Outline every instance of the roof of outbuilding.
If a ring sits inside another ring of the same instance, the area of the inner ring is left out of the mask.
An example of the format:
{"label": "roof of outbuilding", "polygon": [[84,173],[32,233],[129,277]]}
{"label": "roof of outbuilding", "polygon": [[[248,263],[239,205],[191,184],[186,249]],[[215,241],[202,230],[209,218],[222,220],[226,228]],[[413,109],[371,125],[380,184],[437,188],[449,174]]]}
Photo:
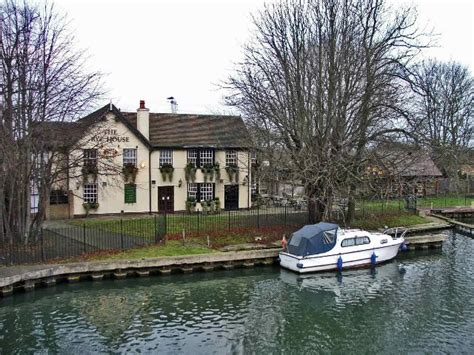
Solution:
{"label": "roof of outbuilding", "polygon": [[[202,147],[229,148],[250,148],[252,145],[250,135],[241,117],[237,116],[205,115],[187,114],[149,113],[149,138],[150,144],[154,147],[168,147],[173,148]],[[120,112],[130,122],[133,127],[137,128],[137,114],[132,112]]]}
{"label": "roof of outbuilding", "polygon": [[390,145],[381,145],[371,152],[370,158],[377,164],[384,166],[388,173],[392,175],[397,175],[408,178],[409,177],[441,177],[442,173],[435,164],[429,153],[417,147],[404,144],[391,143]]}

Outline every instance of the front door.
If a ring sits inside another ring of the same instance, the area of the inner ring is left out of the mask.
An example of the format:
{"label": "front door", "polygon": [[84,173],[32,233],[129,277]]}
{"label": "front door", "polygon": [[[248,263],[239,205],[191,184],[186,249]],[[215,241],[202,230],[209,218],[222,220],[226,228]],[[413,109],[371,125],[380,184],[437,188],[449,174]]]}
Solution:
{"label": "front door", "polygon": [[234,210],[239,208],[239,186],[237,185],[226,185],[225,188],[225,193],[224,197],[225,203],[225,209],[230,210]]}
{"label": "front door", "polygon": [[174,211],[174,186],[160,186],[162,187],[158,187],[158,208],[159,212],[164,212],[168,213]]}

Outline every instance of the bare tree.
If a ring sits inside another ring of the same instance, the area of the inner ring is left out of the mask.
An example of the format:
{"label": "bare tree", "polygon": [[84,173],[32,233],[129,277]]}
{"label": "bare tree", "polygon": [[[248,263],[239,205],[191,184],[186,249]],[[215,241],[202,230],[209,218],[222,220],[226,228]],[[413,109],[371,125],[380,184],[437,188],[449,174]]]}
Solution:
{"label": "bare tree", "polygon": [[[40,226],[44,219],[44,206],[49,197],[49,190],[56,180],[64,178],[64,171],[70,164],[66,153],[74,140],[71,128],[58,131],[48,128],[47,123],[65,123],[80,117],[102,93],[100,73],[87,71],[85,67],[86,61],[85,53],[74,48],[74,38],[67,28],[67,20],[57,13],[52,5],[34,5],[25,1],[7,0],[0,5],[1,12],[0,25],[1,84],[0,155],[0,233],[0,239],[11,238],[22,238],[26,241],[32,228]],[[31,218],[30,207],[30,195],[33,180],[38,185],[41,203],[36,218]],[[80,130],[84,127],[75,127]]]}
{"label": "bare tree", "polygon": [[364,152],[368,145],[382,135],[399,131],[393,114],[401,99],[399,77],[403,68],[420,50],[420,37],[415,26],[416,13],[410,8],[393,11],[386,6],[383,0],[291,0],[273,5],[267,5],[254,19],[256,33],[254,39],[244,47],[245,58],[234,75],[229,79],[227,87],[231,89],[228,104],[237,106],[245,115],[249,124],[267,132],[270,141],[281,146],[290,161],[287,165],[291,170],[291,176],[303,183],[309,203],[310,221],[330,218],[333,198],[338,194],[346,194],[350,197],[349,208],[349,219],[353,216],[355,187],[361,176],[365,157]]}
{"label": "bare tree", "polygon": [[416,136],[419,142],[430,149],[437,164],[452,179],[457,182],[460,161],[473,142],[474,134],[474,80],[468,68],[456,62],[442,62],[431,59],[420,63],[413,67],[408,78],[413,93],[413,97],[408,110],[407,120],[409,127]]}

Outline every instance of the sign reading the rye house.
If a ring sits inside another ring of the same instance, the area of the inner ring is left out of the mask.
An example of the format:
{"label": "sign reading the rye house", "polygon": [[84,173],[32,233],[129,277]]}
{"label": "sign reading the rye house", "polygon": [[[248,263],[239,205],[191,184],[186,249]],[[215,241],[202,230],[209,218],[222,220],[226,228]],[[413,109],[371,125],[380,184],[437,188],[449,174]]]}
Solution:
{"label": "sign reading the rye house", "polygon": [[117,131],[117,129],[106,129],[102,131],[100,135],[95,135],[97,136],[92,137],[91,141],[93,142],[104,143],[129,143],[129,137],[127,136],[120,135]]}

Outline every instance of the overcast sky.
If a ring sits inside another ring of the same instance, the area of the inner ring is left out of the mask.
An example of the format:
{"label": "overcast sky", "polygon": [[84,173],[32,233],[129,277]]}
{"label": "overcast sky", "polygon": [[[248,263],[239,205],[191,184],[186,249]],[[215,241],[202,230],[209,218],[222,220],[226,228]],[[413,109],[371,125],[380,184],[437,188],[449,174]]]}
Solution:
{"label": "overcast sky", "polygon": [[[56,0],[55,3],[59,10],[67,14],[76,37],[78,47],[87,49],[90,57],[89,63],[95,69],[106,73],[105,84],[114,103],[124,111],[135,111],[141,98],[153,112],[170,112],[166,98],[173,95],[177,100],[179,113],[221,113],[231,111],[223,105],[222,97],[224,93],[216,85],[229,76],[241,56],[241,47],[251,35],[251,14],[263,6],[264,1],[237,0],[193,1],[177,0],[173,1],[155,0],[146,1],[118,0]],[[474,40],[473,18],[474,8],[472,0],[419,0],[410,2],[418,6],[419,24],[435,30],[440,35],[437,48],[430,49],[424,54],[444,60],[455,59],[473,69],[473,44]],[[395,0],[390,0],[396,6],[399,2]]]}

